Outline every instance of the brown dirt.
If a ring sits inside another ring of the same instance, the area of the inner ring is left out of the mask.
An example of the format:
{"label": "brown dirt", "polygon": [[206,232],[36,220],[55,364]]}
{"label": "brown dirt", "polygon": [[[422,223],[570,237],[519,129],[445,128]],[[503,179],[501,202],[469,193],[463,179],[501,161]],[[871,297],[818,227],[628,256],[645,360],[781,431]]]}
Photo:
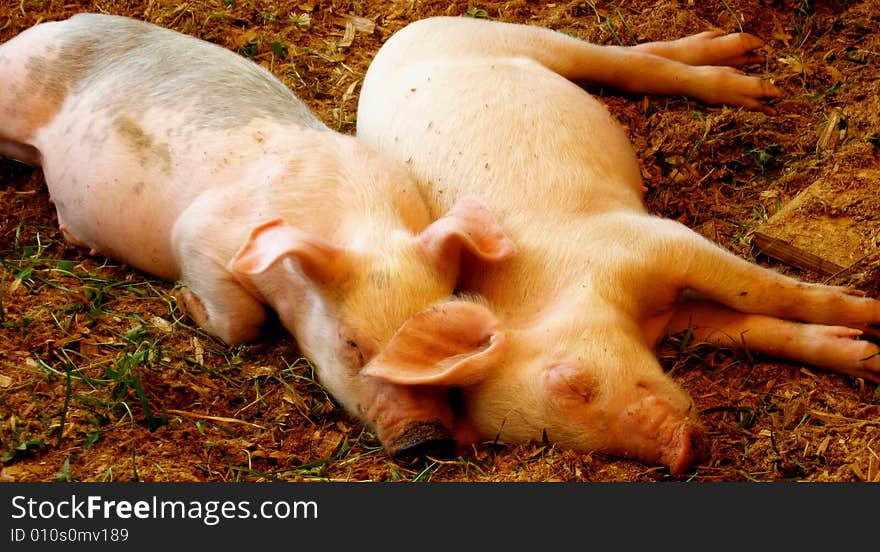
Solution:
{"label": "brown dirt", "polygon": [[[511,446],[489,442],[457,460],[408,467],[386,458],[373,436],[345,414],[315,382],[291,339],[280,332],[253,346],[226,347],[192,327],[170,299],[173,286],[63,243],[40,171],[0,159],[0,461],[0,481],[102,480],[195,481],[269,480],[596,481],[672,481],[666,469],[597,454],[578,454],[541,444]],[[874,256],[829,279],[774,262],[751,248],[749,234],[800,191],[822,176],[877,168],[880,137],[880,6],[874,1],[753,0],[561,1],[548,3],[527,1],[309,0],[18,0],[0,5],[0,42],[36,23],[88,10],[128,15],[184,32],[254,57],[287,84],[333,128],[353,133],[359,85],[370,59],[385,38],[409,22],[428,15],[465,13],[550,27],[600,43],[633,43],[676,38],[707,29],[751,32],[766,40],[764,66],[749,68],[770,77],[786,92],[773,117],[722,107],[709,107],[685,98],[625,96],[611,90],[597,91],[629,132],[642,165],[651,210],[687,224],[744,257],[807,280],[852,285],[874,296],[880,287]],[[710,431],[712,456],[682,479],[700,481],[880,481],[880,397],[874,384],[746,353],[687,346],[672,337],[657,351],[666,369],[692,394]],[[373,23],[345,35],[348,14]],[[835,121],[833,132],[823,132],[828,119]]]}

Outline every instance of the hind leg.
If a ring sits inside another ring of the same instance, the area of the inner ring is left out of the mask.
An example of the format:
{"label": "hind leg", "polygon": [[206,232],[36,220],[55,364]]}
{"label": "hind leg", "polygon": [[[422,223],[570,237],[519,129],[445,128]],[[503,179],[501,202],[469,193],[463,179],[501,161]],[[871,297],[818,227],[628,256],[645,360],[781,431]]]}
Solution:
{"label": "hind leg", "polygon": [[762,62],[764,58],[754,52],[764,44],[762,40],[755,36],[747,33],[736,33],[726,34],[720,31],[708,31],[670,41],[660,41],[638,44],[631,49],[659,56],[682,63],[690,65],[705,65],[738,67]]}
{"label": "hind leg", "polygon": [[[768,81],[746,76],[736,69],[745,65],[761,63],[764,58],[755,52],[764,42],[757,37],[747,33],[735,33],[727,34],[717,31],[708,31],[671,41],[650,42],[631,47],[633,51],[661,57],[689,67],[688,71],[680,68],[672,73],[660,73],[658,77],[670,79],[667,85],[674,89],[678,80],[682,83],[680,93],[693,96],[712,104],[737,105],[768,114],[775,112],[762,101],[781,97],[781,91]],[[687,90],[702,89],[699,95]],[[685,84],[689,79],[695,79],[691,85]]]}
{"label": "hind leg", "polygon": [[60,53],[61,29],[56,21],[34,26],[22,32],[0,46],[0,136],[0,154],[36,165],[40,160],[31,142],[36,132],[51,120],[65,99],[68,90],[74,83],[53,72],[57,68],[63,69],[66,65],[51,63]]}

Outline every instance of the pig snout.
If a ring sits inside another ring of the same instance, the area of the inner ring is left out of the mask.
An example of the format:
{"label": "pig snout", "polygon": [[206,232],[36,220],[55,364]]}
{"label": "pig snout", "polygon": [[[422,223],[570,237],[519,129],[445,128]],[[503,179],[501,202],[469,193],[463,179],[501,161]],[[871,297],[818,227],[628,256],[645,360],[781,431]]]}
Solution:
{"label": "pig snout", "polygon": [[708,457],[709,441],[705,430],[701,423],[690,414],[691,407],[686,414],[672,402],[653,394],[649,394],[623,411],[620,420],[618,439],[623,446],[617,452],[623,456],[636,458],[658,463],[667,466],[672,475],[680,475],[693,465]]}
{"label": "pig snout", "polygon": [[681,475],[692,466],[707,458],[709,454],[709,441],[705,430],[700,424],[692,422],[683,422],[677,426],[673,432],[672,438],[665,448],[663,448],[660,462],[668,467],[672,475]]}
{"label": "pig snout", "polygon": [[407,462],[411,462],[430,457],[441,458],[448,458],[454,455],[457,444],[449,429],[439,422],[414,422],[405,428],[402,433],[392,440],[386,447],[387,452],[394,458]]}
{"label": "pig snout", "polygon": [[363,400],[356,406],[363,419],[371,422],[377,437],[390,457],[409,463],[431,457],[440,458],[452,457],[456,449],[456,442],[451,433],[452,417],[447,389],[440,387],[399,385],[367,376],[361,378],[361,387],[358,397]]}

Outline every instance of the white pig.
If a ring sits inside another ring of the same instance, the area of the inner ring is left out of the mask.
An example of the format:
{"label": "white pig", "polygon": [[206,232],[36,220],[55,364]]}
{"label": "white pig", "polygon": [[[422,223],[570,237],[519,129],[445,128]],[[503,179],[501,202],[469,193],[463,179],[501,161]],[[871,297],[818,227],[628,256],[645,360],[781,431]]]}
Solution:
{"label": "white pig", "polygon": [[[876,381],[880,380],[880,348],[858,336],[880,321],[880,303],[837,288],[801,282],[739,258],[678,223],[649,214],[643,203],[643,185],[636,156],[622,128],[602,105],[575,82],[616,87],[627,92],[688,95],[709,103],[724,103],[772,113],[765,100],[781,94],[774,85],[729,67],[755,62],[760,40],[752,35],[707,32],[668,42],[654,42],[632,47],[600,46],[541,27],[442,16],[418,21],[397,32],[382,47],[369,67],[359,100],[356,134],[381,152],[407,164],[420,181],[435,213],[441,212],[463,196],[478,195],[496,215],[505,233],[517,244],[517,255],[501,263],[465,269],[461,289],[480,295],[498,319],[479,328],[471,340],[489,346],[451,361],[442,354],[445,337],[417,331],[399,333],[367,372],[399,384],[460,386],[462,405],[454,429],[461,444],[487,439],[515,442],[543,439],[580,451],[596,450],[667,466],[673,474],[681,474],[708,453],[707,435],[689,396],[664,373],[654,350],[661,337],[690,327],[698,339],[726,346],[740,346]],[[414,327],[430,322],[417,316],[406,323]]]}
{"label": "white pig", "polygon": [[79,14],[67,20],[36,25],[0,46],[0,153],[42,167],[62,232],[69,241],[163,278],[182,281],[179,298],[183,307],[202,328],[230,344],[258,338],[269,308],[274,309],[303,352],[315,365],[319,379],[347,409],[370,425],[390,454],[443,454],[451,445],[451,414],[445,390],[398,385],[361,374],[407,318],[426,308],[444,317],[432,331],[455,334],[489,313],[473,303],[451,300],[462,254],[490,262],[505,258],[513,248],[485,207],[473,199],[461,198],[435,221],[404,165],[388,162],[355,138],[329,130],[291,91],[259,65],[213,44],[133,19],[109,15]]}

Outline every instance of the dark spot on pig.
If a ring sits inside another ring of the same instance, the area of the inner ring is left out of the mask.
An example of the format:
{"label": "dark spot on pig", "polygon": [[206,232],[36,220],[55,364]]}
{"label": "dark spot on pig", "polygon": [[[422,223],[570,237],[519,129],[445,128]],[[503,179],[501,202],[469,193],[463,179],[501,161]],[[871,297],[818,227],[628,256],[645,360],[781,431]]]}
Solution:
{"label": "dark spot on pig", "polygon": [[132,191],[135,196],[140,196],[143,192],[145,187],[145,183],[143,180],[139,180],[134,183],[132,187]]}
{"label": "dark spot on pig", "polygon": [[748,295],[748,291],[744,291],[740,292],[739,296],[746,296]]}
{"label": "dark spot on pig", "polygon": [[16,88],[15,93],[21,100],[21,112],[27,114],[29,118],[28,123],[31,129],[41,128],[53,118],[64,100],[72,85],[71,77],[66,72],[57,70],[59,64],[48,58],[33,55],[26,64],[26,73],[21,82],[21,86]]}
{"label": "dark spot on pig", "polygon": [[136,121],[125,115],[120,115],[113,121],[113,126],[125,144],[134,151],[143,166],[152,166],[167,174],[171,172],[171,152],[167,143],[157,143]]}
{"label": "dark spot on pig", "polygon": [[31,121],[35,129],[41,127],[53,117],[67,96],[85,77],[91,73],[96,63],[100,58],[98,54],[100,46],[90,35],[84,39],[72,33],[63,38],[63,44],[47,47],[42,55],[36,55],[29,58],[26,64],[26,74],[24,81],[29,89],[30,110],[38,120]]}
{"label": "dark spot on pig", "polygon": [[57,107],[65,98],[72,85],[72,77],[66,71],[60,70],[59,63],[45,57],[35,56],[30,58],[26,66],[27,74],[25,81],[32,87],[31,94],[43,101]]}

